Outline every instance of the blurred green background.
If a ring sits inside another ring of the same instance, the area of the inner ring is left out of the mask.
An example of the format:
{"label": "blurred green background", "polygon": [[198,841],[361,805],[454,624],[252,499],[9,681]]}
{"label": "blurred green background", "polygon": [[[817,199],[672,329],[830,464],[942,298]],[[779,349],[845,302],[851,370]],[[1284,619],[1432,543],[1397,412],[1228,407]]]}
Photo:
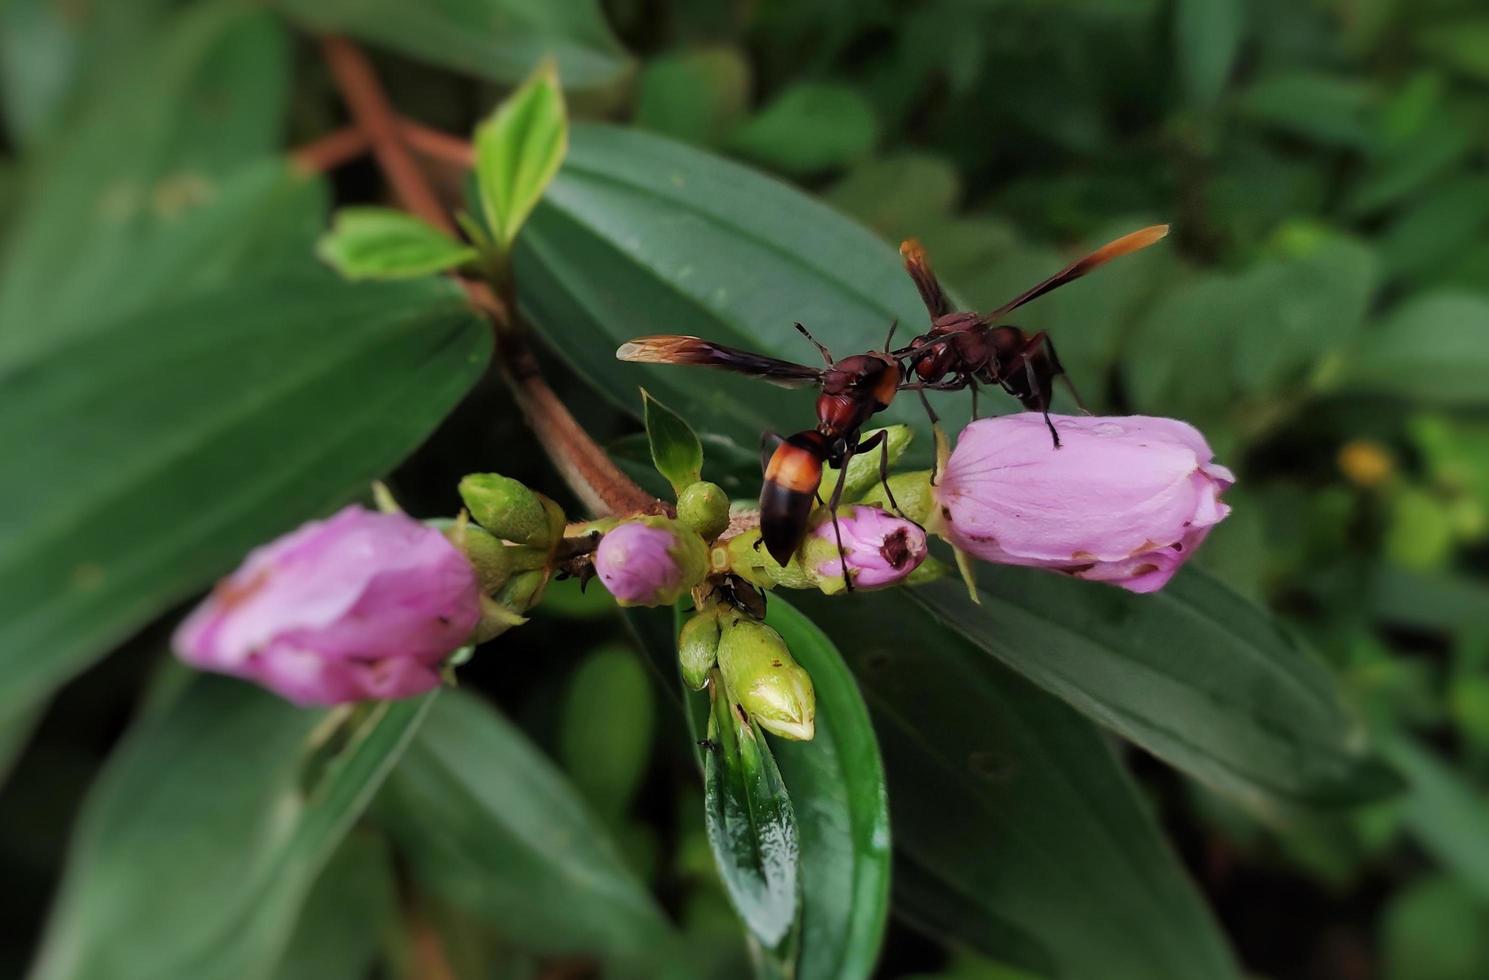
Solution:
{"label": "blurred green background", "polygon": [[[1200,427],[1241,480],[1227,498],[1235,510],[1196,559],[1239,592],[1266,605],[1325,656],[1411,790],[1388,802],[1273,829],[1135,752],[1130,757],[1145,790],[1248,971],[1263,977],[1452,980],[1489,976],[1489,216],[1489,8],[1469,0],[607,0],[601,8],[534,1],[530,21],[572,39],[559,55],[575,118],[622,121],[726,154],[791,180],[892,240],[919,235],[944,278],[973,303],[988,308],[1059,267],[1074,251],[1151,220],[1174,223],[1170,243],[1030,308],[1023,322],[1055,336],[1064,362],[1093,408],[1183,417]],[[160,1],[0,0],[0,259],[0,355],[27,343],[19,318],[53,308],[59,331],[93,309],[131,302],[131,259],[108,241],[70,239],[67,208],[34,218],[36,195],[66,198],[66,180],[97,188],[143,153],[216,162],[307,142],[336,128],[343,114],[310,34],[283,30],[267,55],[241,47],[212,63],[231,109],[258,122],[229,128],[217,103],[181,144],[153,139],[148,86],[119,92],[191,4]],[[500,666],[476,659],[462,678],[494,699],[568,772],[634,867],[683,921],[706,975],[745,975],[748,962],[703,841],[699,794],[679,726],[603,599],[562,589],[531,626],[510,635]],[[7,720],[0,745],[11,772],[0,789],[0,974],[19,974],[32,956],[82,797],[146,691],[162,685],[164,618],[62,688],[43,712]],[[407,116],[463,133],[531,63],[528,50],[498,68],[448,2],[446,31],[421,45],[413,4],[377,4],[368,39],[393,100]],[[453,513],[455,480],[479,458],[560,497],[563,493],[499,385],[480,386],[391,479],[412,513]],[[881,962],[882,976],[1011,977],[1015,974],[895,923]],[[443,906],[432,913],[479,976],[582,976],[585,966],[511,951]],[[324,220],[324,200],[286,199],[282,213],[229,214],[212,231],[254,248],[272,221],[305,227],[307,244]],[[634,450],[634,426],[554,361],[554,384],[593,432]],[[377,172],[365,159],[335,173],[333,199],[363,201],[381,192]],[[357,4],[269,3],[311,29]],[[193,186],[157,187],[159,211],[192,203]],[[388,942],[374,937],[337,961],[367,967]],[[188,247],[148,274],[166,280],[196,259]],[[397,54],[378,44],[377,32],[406,34]],[[377,806],[397,826],[398,791]]]}

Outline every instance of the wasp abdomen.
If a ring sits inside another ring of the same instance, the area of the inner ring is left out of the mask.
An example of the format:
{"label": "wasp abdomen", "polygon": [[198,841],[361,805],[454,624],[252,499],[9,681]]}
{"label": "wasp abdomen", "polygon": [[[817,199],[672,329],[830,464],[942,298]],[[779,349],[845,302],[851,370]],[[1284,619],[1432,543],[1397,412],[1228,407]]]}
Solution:
{"label": "wasp abdomen", "polygon": [[805,533],[822,475],[823,461],[827,454],[827,441],[819,432],[809,430],[792,436],[778,445],[767,464],[760,499],[761,535],[767,550],[778,563],[785,565],[798,548]]}

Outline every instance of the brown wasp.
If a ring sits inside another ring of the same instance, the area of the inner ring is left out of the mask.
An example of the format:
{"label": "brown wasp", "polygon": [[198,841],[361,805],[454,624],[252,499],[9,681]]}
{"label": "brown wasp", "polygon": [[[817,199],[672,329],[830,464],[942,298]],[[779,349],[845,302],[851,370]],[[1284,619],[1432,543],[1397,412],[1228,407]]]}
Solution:
{"label": "brown wasp", "polygon": [[857,454],[881,448],[881,476],[887,475],[887,448],[880,433],[860,442],[860,431],[869,418],[889,406],[901,384],[902,370],[898,357],[879,351],[837,359],[798,322],[795,326],[819,350],[826,364],[820,369],[718,344],[692,336],[664,335],[637,338],[619,347],[617,357],[623,361],[708,366],[759,377],[783,387],[819,387],[817,403],[818,426],[784,438],[770,431],[762,437],[763,484],[760,499],[761,537],[774,560],[785,565],[803,541],[814,502],[822,502],[818,492],[825,463],[839,469],[839,481],[827,504],[842,549],[835,511],[840,501],[847,461]]}
{"label": "brown wasp", "polygon": [[917,239],[906,240],[900,247],[901,255],[933,322],[930,331],[911,340],[907,346],[891,353],[894,358],[906,361],[919,380],[903,387],[920,391],[972,389],[974,418],[978,382],[999,386],[1028,408],[1042,413],[1057,448],[1060,439],[1048,416],[1054,379],[1063,375],[1078,405],[1085,408],[1059,361],[1053,342],[1043,330],[1031,334],[1016,326],[998,324],[1002,318],[1021,306],[1087,274],[1111,260],[1148,247],[1166,236],[1169,225],[1155,225],[1124,235],[1080,259],[989,313],[954,312]]}

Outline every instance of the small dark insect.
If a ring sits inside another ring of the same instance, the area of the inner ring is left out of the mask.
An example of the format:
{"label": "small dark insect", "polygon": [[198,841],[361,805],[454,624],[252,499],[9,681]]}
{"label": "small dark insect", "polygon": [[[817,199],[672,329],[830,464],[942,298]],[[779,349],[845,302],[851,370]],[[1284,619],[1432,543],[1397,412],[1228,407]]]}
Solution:
{"label": "small dark insect", "polygon": [[[869,418],[889,406],[902,382],[901,358],[879,350],[837,359],[798,322],[795,326],[820,351],[826,366],[815,368],[738,349],[689,336],[665,335],[637,338],[618,348],[618,359],[635,362],[708,366],[755,376],[785,387],[818,386],[821,392],[817,401],[818,426],[784,438],[770,431],[762,437],[763,484],[760,499],[762,539],[768,552],[781,564],[786,564],[803,541],[814,502],[822,503],[819,491],[824,463],[839,468],[839,480],[826,506],[834,512],[841,499],[847,461],[858,453],[881,449],[881,476],[888,476],[887,446],[880,433],[860,443],[860,431]],[[841,536],[835,514],[833,524],[841,553]],[[852,587],[844,559],[844,575]]]}
{"label": "small dark insect", "polygon": [[712,739],[708,738],[698,739],[696,744],[701,748],[707,752],[714,753],[719,752],[721,748],[720,744]]}
{"label": "small dark insect", "polygon": [[718,598],[754,619],[764,621],[767,611],[767,602],[765,593],[736,575],[730,574],[713,582],[713,589]]}
{"label": "small dark insect", "polygon": [[[902,387],[923,391],[972,389],[974,418],[978,382],[998,386],[1019,400],[1026,409],[1042,412],[1057,448],[1060,439],[1048,416],[1054,379],[1063,376],[1079,406],[1085,408],[1059,360],[1052,341],[1044,331],[1029,333],[1017,326],[999,324],[1005,316],[1025,304],[1087,274],[1111,260],[1148,247],[1166,236],[1169,225],[1155,225],[1124,235],[1075,262],[989,313],[954,312],[918,241],[906,240],[899,248],[906,268],[931,316],[931,329],[892,355],[905,360],[917,379]],[[936,414],[925,404],[934,421]]]}

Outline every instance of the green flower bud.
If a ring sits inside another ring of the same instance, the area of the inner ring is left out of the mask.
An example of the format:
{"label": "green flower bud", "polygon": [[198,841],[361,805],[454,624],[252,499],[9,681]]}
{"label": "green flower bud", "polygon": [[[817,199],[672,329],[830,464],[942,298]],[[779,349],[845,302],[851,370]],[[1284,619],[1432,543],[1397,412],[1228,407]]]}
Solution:
{"label": "green flower bud", "polygon": [[728,569],[751,584],[761,588],[769,589],[778,585],[790,588],[806,589],[815,587],[815,582],[800,561],[799,556],[795,556],[784,566],[778,563],[761,544],[761,535],[758,528],[751,528],[728,540],[724,545],[728,561]]}
{"label": "green flower bud", "polygon": [[[498,538],[518,544],[541,548],[549,547],[563,528],[562,513],[553,502],[516,481],[498,474],[469,474],[459,483],[459,493],[475,521]],[[556,532],[554,518],[555,510],[558,518]]]}
{"label": "green flower bud", "polygon": [[502,605],[518,614],[525,613],[539,603],[550,579],[550,571],[545,568],[541,568],[515,573],[495,597]]}
{"label": "green flower bud", "polygon": [[480,617],[471,637],[471,642],[475,644],[484,643],[501,635],[514,626],[523,625],[528,619],[495,599],[482,596]]}
{"label": "green flower bud", "polygon": [[491,594],[502,588],[513,572],[513,561],[509,552],[514,550],[485,530],[467,523],[459,532],[453,543],[463,552],[476,571],[484,594]]}
{"label": "green flower bud", "polygon": [[804,741],[813,738],[815,722],[815,693],[810,677],[792,658],[782,637],[769,626],[736,614],[725,614],[718,651],[718,662],[726,690],[763,729],[784,738]]}
{"label": "green flower bud", "polygon": [[880,483],[869,489],[859,502],[877,506],[893,514],[903,512],[904,516],[925,526],[934,512],[936,506],[930,482],[930,470],[921,470],[890,476],[888,486],[901,510],[897,512],[890,502],[884,484]]}
{"label": "green flower bud", "polygon": [[707,681],[709,673],[715,665],[721,633],[719,610],[715,607],[702,611],[685,622],[680,632],[678,643],[678,654],[683,678],[691,689],[700,690]]}
{"label": "green flower bud", "polygon": [[[848,461],[842,501],[856,501],[881,482],[881,449],[877,446],[872,449],[855,455]],[[891,468],[901,459],[913,438],[913,430],[906,425],[898,424],[879,429],[863,431],[860,441],[865,441],[882,430],[887,444],[888,464]],[[824,469],[823,487],[834,486],[838,477],[838,469],[827,465]]]}
{"label": "green flower bud", "polygon": [[729,500],[722,488],[712,482],[700,481],[685,487],[677,498],[677,518],[710,542],[725,530],[729,523]]}

